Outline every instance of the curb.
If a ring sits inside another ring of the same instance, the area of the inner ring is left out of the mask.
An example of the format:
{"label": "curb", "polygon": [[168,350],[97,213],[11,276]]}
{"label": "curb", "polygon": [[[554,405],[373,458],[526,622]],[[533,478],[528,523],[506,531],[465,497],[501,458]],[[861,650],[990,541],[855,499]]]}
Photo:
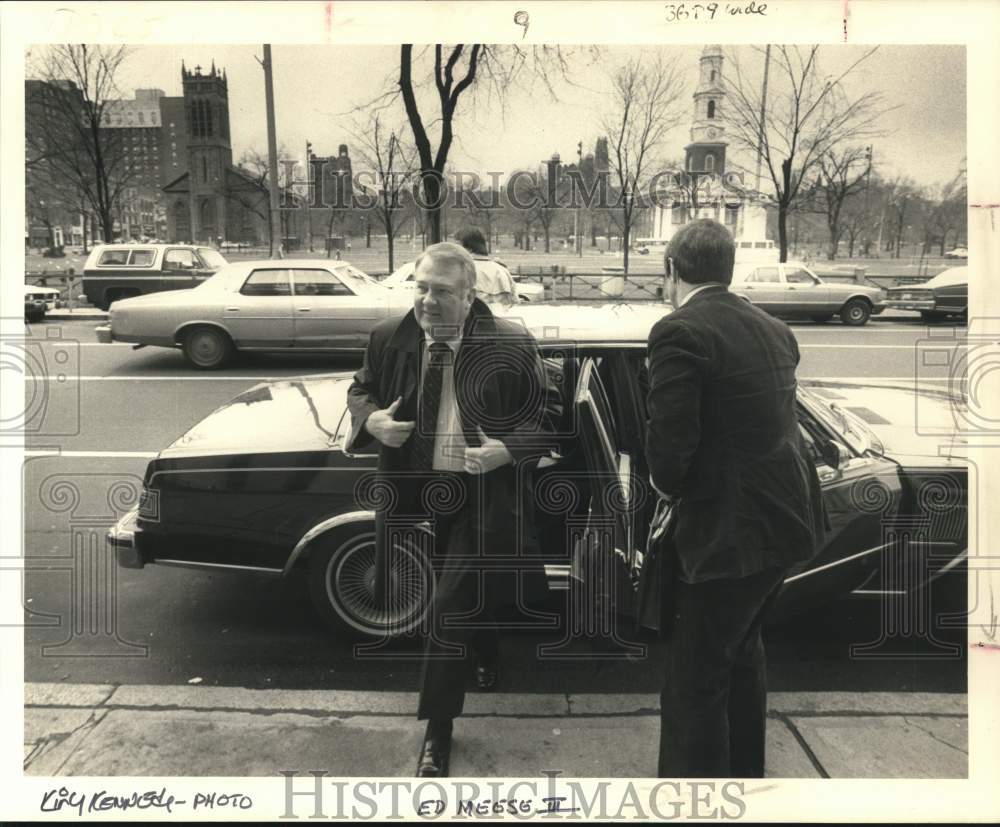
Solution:
{"label": "curb", "polygon": [[71,321],[75,320],[86,321],[106,321],[108,317],[107,312],[96,310],[88,310],[79,312],[75,312],[64,310],[48,311],[44,320],[63,321]]}
{"label": "curb", "polygon": [[[238,687],[196,686],[25,683],[25,707],[42,708],[127,709],[157,711],[169,710],[291,713],[318,716],[388,715],[412,717],[417,707],[417,692],[372,692],[366,691],[253,689]],[[768,709],[777,714],[803,716],[866,716],[909,715],[958,717],[969,714],[966,694],[861,692],[772,692],[768,694]],[[655,694],[471,693],[467,696],[464,716],[475,717],[545,718],[624,717],[659,715],[659,696]]]}

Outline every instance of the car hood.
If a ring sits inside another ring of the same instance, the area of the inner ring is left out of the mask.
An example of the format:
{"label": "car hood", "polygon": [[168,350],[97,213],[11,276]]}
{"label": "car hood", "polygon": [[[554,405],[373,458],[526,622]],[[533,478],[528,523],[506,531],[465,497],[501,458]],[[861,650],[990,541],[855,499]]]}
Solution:
{"label": "car hood", "polygon": [[193,456],[314,451],[326,451],[340,446],[339,426],[346,409],[346,396],[352,377],[349,372],[261,383],[243,392],[208,415],[160,453],[160,459]]}
{"label": "car hood", "polygon": [[821,404],[834,404],[851,416],[854,424],[874,435],[884,448],[885,455],[904,465],[939,466],[962,465],[968,456],[968,446],[961,432],[966,403],[962,397],[942,390],[915,387],[903,380],[898,383],[863,384],[829,380],[804,380],[800,383]]}

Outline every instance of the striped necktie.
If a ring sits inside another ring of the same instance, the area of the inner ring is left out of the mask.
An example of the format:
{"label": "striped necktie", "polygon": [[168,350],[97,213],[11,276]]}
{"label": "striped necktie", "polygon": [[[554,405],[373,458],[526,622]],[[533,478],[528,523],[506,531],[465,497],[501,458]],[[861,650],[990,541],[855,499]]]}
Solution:
{"label": "striped necktie", "polygon": [[452,360],[452,350],[446,343],[432,342],[429,347],[429,359],[422,383],[416,428],[412,436],[411,459],[413,470],[424,471],[432,470],[439,408],[442,394],[444,369]]}

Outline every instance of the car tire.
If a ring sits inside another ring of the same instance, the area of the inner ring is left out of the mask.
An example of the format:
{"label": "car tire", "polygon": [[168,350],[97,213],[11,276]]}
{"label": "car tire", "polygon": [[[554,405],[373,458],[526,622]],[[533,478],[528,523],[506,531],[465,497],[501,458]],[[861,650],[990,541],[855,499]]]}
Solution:
{"label": "car tire", "polygon": [[840,318],[845,325],[854,326],[862,326],[866,324],[871,314],[871,306],[866,300],[859,298],[853,298],[844,305],[840,312]]}
{"label": "car tire", "polygon": [[185,332],[183,339],[182,348],[185,357],[192,366],[200,370],[212,370],[221,368],[230,362],[235,352],[235,348],[231,339],[225,332],[211,326],[199,326]]}
{"label": "car tire", "polygon": [[409,634],[422,625],[429,610],[436,584],[434,570],[426,556],[417,546],[406,544],[398,545],[393,554],[389,573],[390,583],[389,599],[386,607],[378,607],[374,590],[375,568],[375,532],[371,529],[366,531],[327,535],[318,540],[308,559],[308,588],[313,605],[325,623],[337,633],[356,639],[385,639]]}
{"label": "car tire", "polygon": [[832,318],[832,314],[823,314],[821,315],[815,315],[811,316],[812,320],[817,323],[823,323],[827,322]]}
{"label": "car tire", "polygon": [[931,322],[940,321],[946,318],[946,314],[935,311],[926,311],[920,311],[921,320],[925,322]]}

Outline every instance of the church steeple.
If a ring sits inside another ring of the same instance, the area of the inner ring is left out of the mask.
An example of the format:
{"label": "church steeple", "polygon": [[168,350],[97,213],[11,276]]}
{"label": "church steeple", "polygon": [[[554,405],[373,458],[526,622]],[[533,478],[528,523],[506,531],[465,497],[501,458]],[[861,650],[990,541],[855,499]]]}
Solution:
{"label": "church steeple", "polygon": [[701,54],[699,82],[693,95],[693,117],[690,132],[691,143],[686,147],[686,171],[722,174],[725,169],[725,153],[728,142],[726,137],[723,117],[726,100],[726,89],[723,74],[723,53],[720,45],[706,45]]}

